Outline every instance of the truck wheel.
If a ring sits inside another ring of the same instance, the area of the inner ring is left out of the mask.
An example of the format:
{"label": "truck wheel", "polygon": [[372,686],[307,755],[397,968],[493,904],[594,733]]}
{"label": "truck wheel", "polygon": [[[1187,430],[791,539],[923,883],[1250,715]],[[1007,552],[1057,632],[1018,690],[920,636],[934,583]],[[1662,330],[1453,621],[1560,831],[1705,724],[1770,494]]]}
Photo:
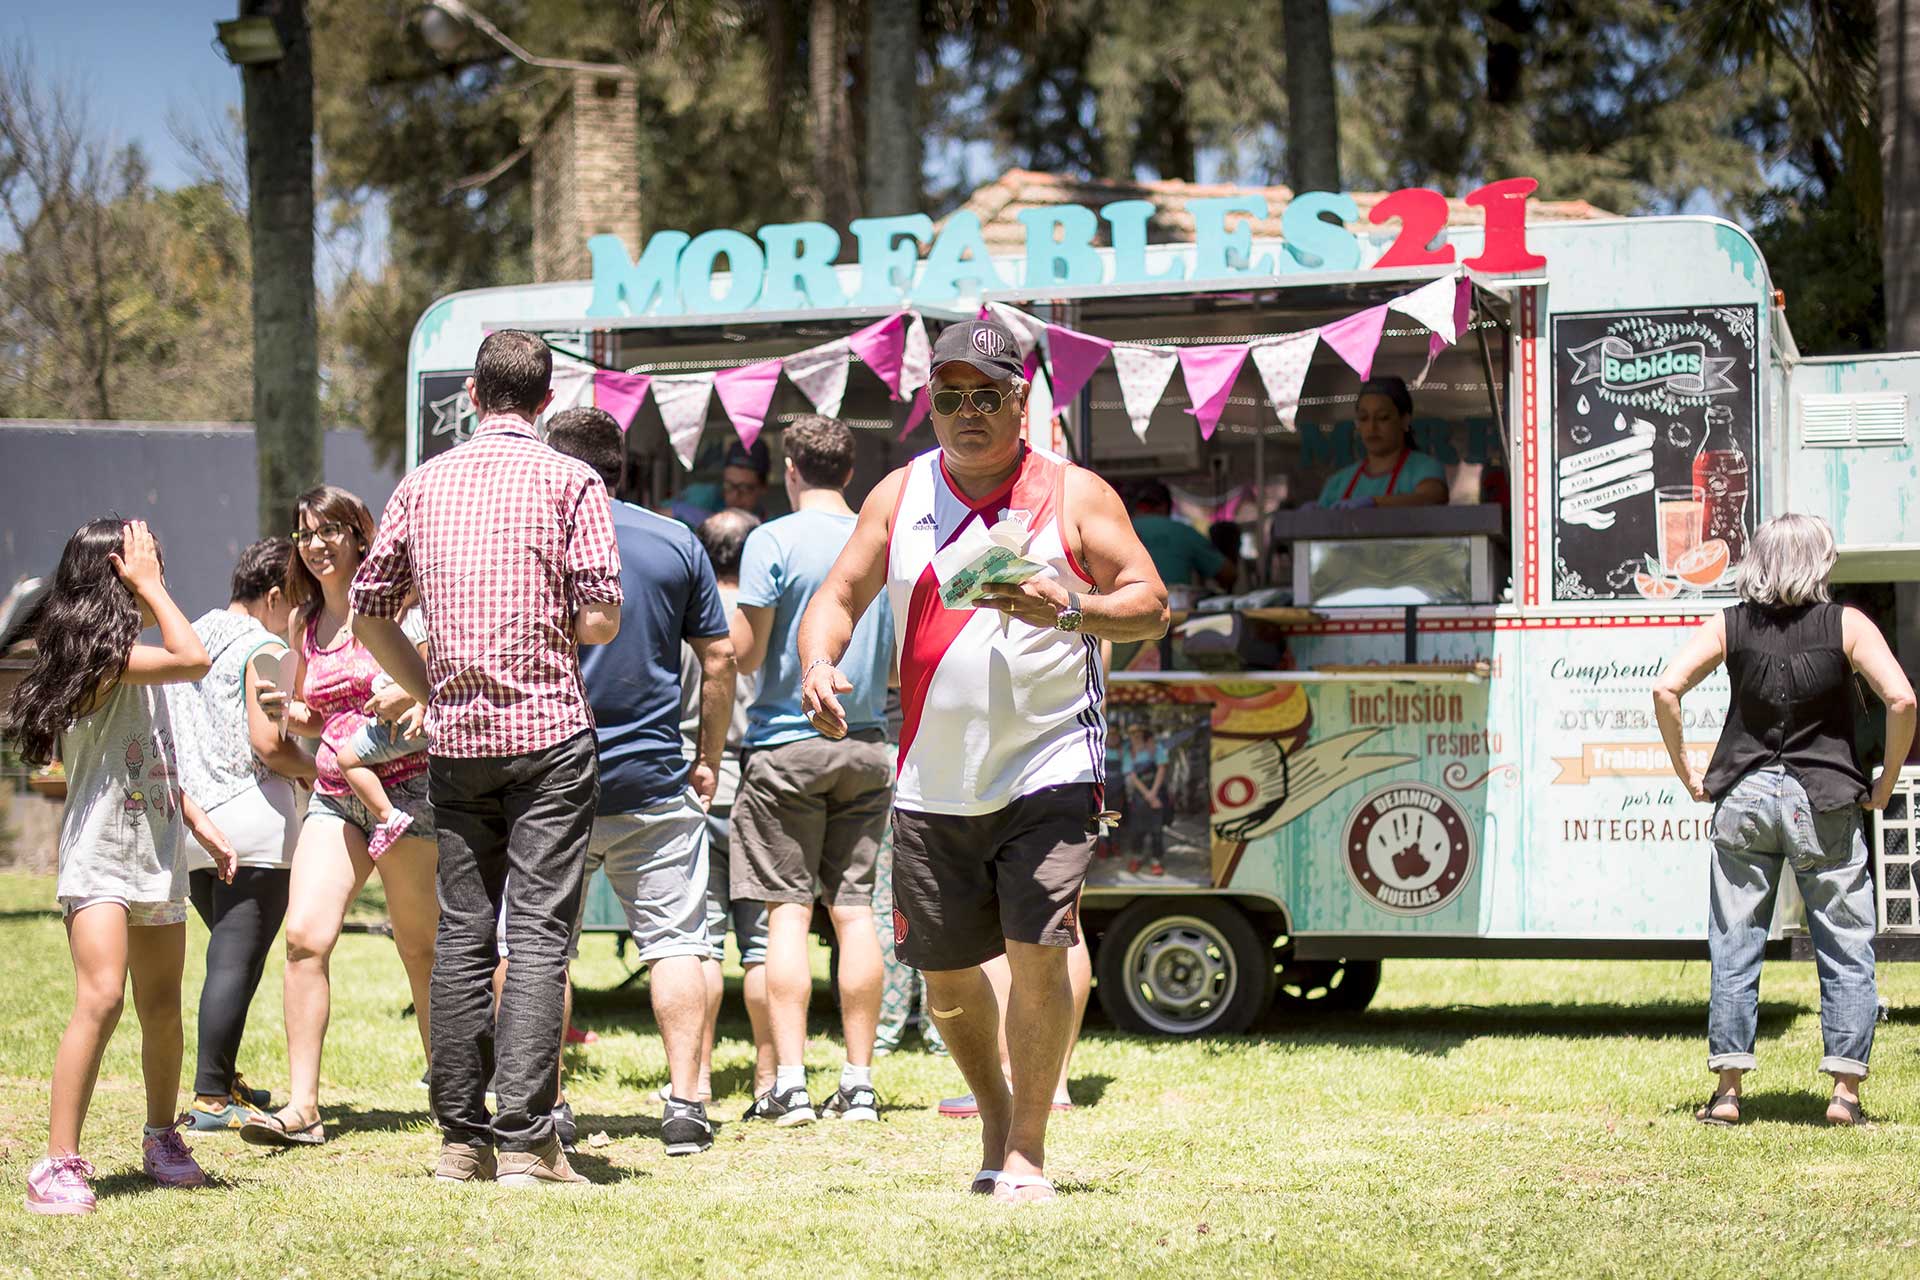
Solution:
{"label": "truck wheel", "polygon": [[1283,961],[1277,976],[1274,1010],[1276,1015],[1307,1016],[1323,1013],[1355,1013],[1365,1010],[1378,990],[1382,964],[1376,960],[1342,960]]}
{"label": "truck wheel", "polygon": [[1120,913],[1106,930],[1097,956],[1098,990],[1103,1009],[1117,1026],[1127,1031],[1182,1036],[1225,1035],[1242,1033],[1265,1011],[1271,999],[1273,972],[1271,948],[1237,906],[1219,898],[1144,898]]}

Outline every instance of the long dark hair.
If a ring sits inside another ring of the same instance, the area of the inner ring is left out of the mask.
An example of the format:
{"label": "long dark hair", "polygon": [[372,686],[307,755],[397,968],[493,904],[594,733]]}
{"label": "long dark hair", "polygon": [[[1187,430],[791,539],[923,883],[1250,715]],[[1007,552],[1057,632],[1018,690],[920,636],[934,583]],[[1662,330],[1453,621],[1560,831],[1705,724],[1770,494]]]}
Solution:
{"label": "long dark hair", "polygon": [[34,666],[14,692],[5,717],[4,731],[29,764],[48,764],[57,752],[59,738],[104,687],[121,677],[143,626],[139,603],[112,566],[110,554],[122,554],[125,522],[116,515],[92,520],[75,532],[66,544],[51,587],[37,611],[31,630],[37,649]]}

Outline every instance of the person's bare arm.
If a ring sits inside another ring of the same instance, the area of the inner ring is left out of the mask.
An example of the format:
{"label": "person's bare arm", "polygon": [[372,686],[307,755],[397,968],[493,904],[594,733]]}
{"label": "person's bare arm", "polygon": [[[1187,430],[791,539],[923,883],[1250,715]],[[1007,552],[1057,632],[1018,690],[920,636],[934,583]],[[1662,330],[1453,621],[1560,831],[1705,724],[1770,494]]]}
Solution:
{"label": "person's bare arm", "polygon": [[[1123,503],[1111,486],[1085,468],[1073,467],[1066,474],[1065,494],[1080,549],[1079,560],[1089,573],[1098,594],[1081,597],[1082,633],[1117,642],[1159,639],[1168,628],[1167,591],[1149,555],[1134,530]],[[1053,628],[1060,611],[1070,605],[1069,590],[1055,579],[1041,575],[1019,584],[992,587],[978,596],[979,607],[994,608],[1034,626]]]}
{"label": "person's bare arm", "polygon": [[1408,507],[1446,504],[1449,496],[1445,481],[1430,477],[1419,481],[1411,494],[1388,494],[1377,497],[1374,504],[1379,507]]}
{"label": "person's bare arm", "polygon": [[200,805],[182,791],[179,796],[181,815],[190,833],[214,861],[216,873],[224,883],[232,884],[237,866],[237,855],[229,840],[215,823],[210,820]]}
{"label": "person's bare arm", "polygon": [[1885,708],[1883,768],[1864,807],[1871,809],[1885,809],[1912,744],[1916,724],[1915,695],[1909,679],[1875,624],[1857,609],[1847,608],[1843,614],[1843,645],[1851,665],[1864,677]]}
{"label": "person's bare arm", "polygon": [[838,740],[848,731],[839,694],[852,692],[854,687],[837,668],[857,623],[885,585],[889,523],[907,474],[904,468],[891,474],[871,491],[861,509],[854,531],[804,613],[795,639],[802,668],[801,702],[803,711],[823,736]]}
{"label": "person's bare arm", "polygon": [[732,713],[736,678],[734,650],[730,636],[690,637],[687,642],[701,662],[702,676],[698,749],[690,780],[703,805],[710,806],[717,786],[719,766]]}
{"label": "person's bare arm", "polygon": [[752,676],[764,666],[775,611],[772,606],[752,606],[736,605],[730,620],[730,637],[733,647],[737,673]]}
{"label": "person's bare arm", "polygon": [[285,711],[277,720],[262,701],[263,695],[282,703],[286,699],[259,672],[252,663],[260,656],[257,652],[249,661],[246,695],[246,715],[249,743],[256,757],[272,772],[288,779],[309,780],[317,776],[314,760],[288,738],[283,730]]}
{"label": "person's bare arm", "polygon": [[144,521],[130,521],[124,527],[122,552],[108,555],[113,568],[132,593],[153,613],[160,631],[161,645],[133,644],[119,682],[140,686],[198,681],[210,671],[211,662],[193,627],[165,588],[156,543]]}
{"label": "person's bare arm", "polygon": [[601,645],[611,642],[618,634],[620,627],[620,605],[616,603],[585,602],[576,609],[572,621],[574,637],[578,645]]}
{"label": "person's bare arm", "polygon": [[353,634],[369,651],[383,670],[415,701],[424,706],[430,702],[431,690],[426,664],[419,650],[407,635],[398,619],[357,615],[352,622]]}
{"label": "person's bare arm", "polygon": [[1701,774],[1695,770],[1685,754],[1681,708],[1682,696],[1723,663],[1726,655],[1725,616],[1717,614],[1695,630],[1655,683],[1653,690],[1655,717],[1673,769],[1693,799],[1705,802],[1708,797]]}
{"label": "person's bare arm", "polygon": [[287,677],[285,688],[287,695],[285,722],[288,732],[304,738],[319,738],[324,731],[325,717],[314,712],[299,698],[304,686],[306,663],[301,645],[295,642],[300,635],[304,625],[297,612],[291,621],[289,648],[292,659],[291,675]]}

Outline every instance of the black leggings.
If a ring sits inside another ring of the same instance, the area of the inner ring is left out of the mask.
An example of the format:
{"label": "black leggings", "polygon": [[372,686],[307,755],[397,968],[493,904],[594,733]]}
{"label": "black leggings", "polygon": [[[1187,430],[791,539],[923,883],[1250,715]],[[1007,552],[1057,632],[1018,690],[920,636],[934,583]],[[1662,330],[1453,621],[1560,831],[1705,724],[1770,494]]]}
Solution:
{"label": "black leggings", "polygon": [[211,932],[206,958],[206,973],[199,1006],[198,1047],[195,1093],[207,1096],[226,1096],[234,1083],[238,1050],[244,1033],[249,1006],[263,974],[265,961],[287,911],[290,877],[288,869],[238,867],[232,885],[222,883],[210,869],[190,873],[190,897],[196,911]]}

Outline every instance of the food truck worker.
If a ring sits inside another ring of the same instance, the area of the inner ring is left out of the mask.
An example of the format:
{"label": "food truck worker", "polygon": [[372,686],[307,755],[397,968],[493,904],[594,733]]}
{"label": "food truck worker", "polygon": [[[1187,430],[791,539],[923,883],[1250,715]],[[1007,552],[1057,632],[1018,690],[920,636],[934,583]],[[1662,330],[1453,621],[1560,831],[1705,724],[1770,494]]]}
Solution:
{"label": "food truck worker", "polygon": [[[994,320],[975,320],[946,327],[933,348],[930,401],[939,447],[891,474],[869,493],[852,536],[801,620],[802,708],[826,737],[846,734],[840,697],[853,687],[835,666],[868,604],[885,588],[896,622],[904,718],[895,799],[894,935],[900,960],[926,973],[930,1010],[977,1100],[983,1125],[983,1161],[969,1188],[1013,1204],[1051,1201],[1055,1193],[1043,1173],[1047,1119],[1075,1020],[1068,951],[1079,940],[1078,899],[1104,803],[1104,703],[1098,642],[1158,639],[1168,627],[1166,592],[1116,493],[1095,474],[1021,441],[1027,387],[1013,334]],[[933,562],[936,550],[1008,520],[1024,526],[1025,555],[1046,569],[1021,583],[992,586],[972,607],[946,608]],[[1007,1023],[1012,1089],[1000,1065],[998,1000],[980,965],[1004,953],[1011,973]]]}
{"label": "food truck worker", "polygon": [[1187,585],[1210,578],[1224,590],[1233,589],[1237,566],[1204,534],[1172,515],[1172,494],[1166,485],[1156,480],[1143,480],[1132,486],[1130,506],[1134,531],[1146,548],[1166,585]]}
{"label": "food truck worker", "polygon": [[1356,431],[1364,452],[1361,460],[1332,474],[1317,499],[1321,507],[1340,509],[1440,505],[1449,499],[1444,467],[1430,455],[1413,448],[1411,437],[1412,400],[1404,379],[1385,375],[1363,382],[1355,407]]}

